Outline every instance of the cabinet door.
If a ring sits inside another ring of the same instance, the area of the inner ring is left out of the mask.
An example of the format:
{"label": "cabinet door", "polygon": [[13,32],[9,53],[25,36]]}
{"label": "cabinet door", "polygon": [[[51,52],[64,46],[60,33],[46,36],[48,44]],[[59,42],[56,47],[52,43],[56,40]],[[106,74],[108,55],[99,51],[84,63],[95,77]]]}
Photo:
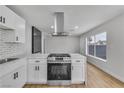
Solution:
{"label": "cabinet door", "polygon": [[1,82],[1,87],[6,88],[10,88],[15,87],[16,78],[15,77],[15,73],[11,72],[13,73],[8,73],[8,74],[2,77]]}
{"label": "cabinet door", "polygon": [[36,83],[45,84],[47,81],[47,63],[45,62],[43,63],[29,63],[28,68],[28,83]]}
{"label": "cabinet door", "polygon": [[4,10],[4,6],[2,5],[0,5],[0,28],[4,28],[5,24],[3,22]]}
{"label": "cabinet door", "polygon": [[1,10],[2,6],[0,4],[0,26],[2,23],[2,8]]}
{"label": "cabinet door", "polygon": [[0,28],[6,29],[10,29],[8,33],[9,33],[7,39],[3,41],[6,42],[14,42],[25,43],[25,20],[23,19],[11,10],[5,6],[1,6],[0,4]]}
{"label": "cabinet door", "polygon": [[15,73],[16,79],[15,86],[13,87],[19,88],[23,87],[26,81],[26,66],[21,66],[23,67],[18,68]]}
{"label": "cabinet door", "polygon": [[14,20],[15,13],[11,10],[5,6],[1,5],[3,6],[0,6],[1,14],[0,16],[2,16],[2,22],[0,23],[4,26],[1,28],[8,29],[15,29],[15,25],[14,22],[15,18]]}
{"label": "cabinet door", "polygon": [[16,42],[25,43],[25,20],[20,17],[21,16],[16,15],[15,20],[16,18],[15,23],[16,28],[15,31],[15,40]]}
{"label": "cabinet door", "polygon": [[41,66],[40,64],[38,70],[40,71],[38,72],[39,76],[39,82],[43,84],[46,84],[47,82],[47,64],[46,63],[42,63]]}
{"label": "cabinet door", "polygon": [[40,65],[32,64],[28,64],[28,82],[32,83],[36,83],[39,82],[38,78],[39,80],[38,71],[38,66]]}
{"label": "cabinet door", "polygon": [[84,81],[84,63],[82,62],[76,62],[76,60],[73,60],[72,65],[72,84],[81,83]]}
{"label": "cabinet door", "polygon": [[3,22],[7,27],[11,29],[15,29],[15,22],[14,24],[15,17],[15,13],[11,10],[5,6],[3,8],[4,13],[3,11]]}

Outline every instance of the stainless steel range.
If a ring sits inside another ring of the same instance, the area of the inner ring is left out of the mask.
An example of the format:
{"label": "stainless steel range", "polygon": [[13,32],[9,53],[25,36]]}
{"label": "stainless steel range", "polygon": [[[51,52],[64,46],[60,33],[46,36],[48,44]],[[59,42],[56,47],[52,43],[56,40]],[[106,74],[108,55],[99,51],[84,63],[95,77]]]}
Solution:
{"label": "stainless steel range", "polygon": [[68,54],[62,54],[56,53],[58,54],[49,54],[47,58],[47,65],[48,63],[47,68],[47,76],[48,84],[51,85],[67,85],[71,84],[71,56]]}

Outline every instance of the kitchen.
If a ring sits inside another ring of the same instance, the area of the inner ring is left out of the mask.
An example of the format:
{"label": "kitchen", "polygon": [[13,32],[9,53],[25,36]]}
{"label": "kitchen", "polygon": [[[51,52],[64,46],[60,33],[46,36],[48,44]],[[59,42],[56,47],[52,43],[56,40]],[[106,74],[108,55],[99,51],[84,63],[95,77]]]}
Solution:
{"label": "kitchen", "polygon": [[[90,38],[88,42],[86,42],[86,37],[90,34],[90,30],[94,30],[96,26],[98,26],[117,17],[122,13],[121,9],[124,9],[124,6],[117,7],[111,6],[107,7],[108,11],[106,12],[103,6],[65,6],[55,6],[48,5],[44,6],[40,5],[36,5],[32,6],[28,5],[20,5],[22,6],[14,5],[9,5],[5,6],[0,4],[0,88],[18,88],[27,87],[31,85],[35,86],[46,87],[62,87],[60,86],[67,87],[78,87],[88,87],[88,71],[87,64],[89,68],[89,60],[94,66],[93,61],[95,63],[91,56],[87,55],[88,51],[92,55],[93,52],[92,47],[94,47],[92,42],[93,38]],[[106,51],[101,55],[98,55],[102,53],[100,53],[96,51],[97,59],[104,61],[104,64],[106,61]],[[94,17],[85,17],[89,14],[93,14],[90,9],[93,9],[94,12],[99,12],[104,9],[104,13],[101,13],[101,15],[94,14]],[[115,74],[111,74],[107,69],[105,72],[113,76],[113,78],[116,78],[123,82],[123,75],[121,72],[119,79]],[[97,45],[102,45],[102,49],[105,51],[106,48],[106,39],[101,39],[104,41],[99,41]],[[89,9],[90,13],[85,11],[86,14],[80,13],[79,9],[82,9],[83,12],[85,9]],[[88,47],[91,48],[90,52],[86,49],[88,45],[84,43],[92,44]],[[123,83],[119,83],[119,87],[123,87]],[[87,27],[85,24],[85,22],[90,22]],[[103,33],[102,37],[106,37],[106,33]],[[82,17],[83,15],[83,21],[86,21],[81,23]],[[96,67],[100,68],[97,63],[96,63]],[[102,69],[104,72],[104,68],[100,65]],[[89,20],[93,20],[92,24]],[[104,17],[104,20],[99,20]],[[97,11],[98,7],[101,8]],[[95,17],[98,20],[94,20]],[[111,32],[107,32],[108,35]],[[101,32],[106,32],[102,30]],[[98,37],[99,34],[95,36]],[[82,26],[84,25],[84,29]],[[103,45],[105,46],[103,49]],[[83,34],[82,32],[83,29]]]}
{"label": "kitchen", "polygon": [[[80,84],[86,84],[85,79],[85,73],[86,57],[78,54],[67,54],[73,51],[75,52],[75,49],[73,47],[71,48],[72,44],[73,46],[75,44],[68,43],[72,40],[76,40],[69,36],[70,40],[67,39],[69,38],[62,35],[61,34],[59,38],[58,35],[54,36],[56,37],[52,37],[54,39],[51,41],[51,35],[49,40],[45,41],[48,36],[45,36],[46,33],[43,32],[38,30],[35,26],[32,26],[31,30],[32,34],[32,39],[30,40],[32,47],[32,53],[29,55],[27,55],[27,52],[25,47],[26,43],[26,39],[25,35],[26,31],[25,25],[26,21],[21,17],[19,16],[7,7],[5,6],[0,6],[1,12],[1,26],[0,24],[1,30],[0,29],[1,35],[1,53],[0,55],[1,59],[0,61],[1,65],[0,69],[1,73],[0,75],[1,79],[1,87],[22,87],[26,84],[40,84],[57,85],[61,85]],[[56,19],[55,25],[58,25],[56,29],[61,29],[61,30],[63,34],[64,28],[64,12],[56,12],[55,17],[55,21]],[[61,48],[62,50],[59,49],[60,48],[58,45],[58,49],[59,50],[49,50],[52,49],[57,49],[54,44],[50,44],[50,42],[52,43],[56,43],[57,41],[55,40],[61,38],[62,40],[57,42],[59,44],[63,43],[61,41],[67,42],[67,44],[65,44],[65,48]],[[77,38],[76,43],[79,44],[78,38],[76,37]],[[71,49],[67,51],[67,47],[70,48]],[[73,73],[72,69],[75,69]],[[77,45],[74,46],[77,47]],[[80,51],[78,50],[76,50],[76,51]],[[80,68],[80,69],[77,68],[81,67]],[[77,75],[74,74],[77,73]],[[9,13],[10,15],[7,14]],[[64,39],[67,38],[66,40]],[[5,69],[8,68],[10,69]]]}

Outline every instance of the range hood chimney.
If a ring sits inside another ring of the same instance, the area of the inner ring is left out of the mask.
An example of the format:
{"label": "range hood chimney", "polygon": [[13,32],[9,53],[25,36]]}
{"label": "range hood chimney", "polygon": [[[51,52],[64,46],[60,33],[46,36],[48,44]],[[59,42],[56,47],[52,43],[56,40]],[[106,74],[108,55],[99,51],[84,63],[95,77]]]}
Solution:
{"label": "range hood chimney", "polygon": [[69,34],[66,32],[64,32],[64,12],[55,12],[54,15],[55,15],[54,24],[54,33],[52,33],[52,36],[67,36]]}

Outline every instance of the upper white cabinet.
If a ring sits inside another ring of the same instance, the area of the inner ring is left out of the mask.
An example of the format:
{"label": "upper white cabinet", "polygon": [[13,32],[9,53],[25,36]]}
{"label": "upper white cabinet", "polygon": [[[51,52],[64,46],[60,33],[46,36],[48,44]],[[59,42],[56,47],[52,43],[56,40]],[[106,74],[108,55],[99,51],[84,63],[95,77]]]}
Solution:
{"label": "upper white cabinet", "polygon": [[0,4],[0,29],[3,29],[3,32],[5,29],[6,33],[5,32],[6,39],[5,37],[3,41],[6,42],[12,42],[21,43],[25,43],[25,20],[19,16],[15,13],[5,6],[1,6]]}
{"label": "upper white cabinet", "polygon": [[17,21],[16,19],[15,21],[16,27],[16,42],[20,42],[25,43],[25,20],[18,16],[16,16]]}
{"label": "upper white cabinet", "polygon": [[9,29],[14,30],[15,28],[15,23],[14,22],[15,18],[13,17],[15,17],[15,13],[5,6],[1,5],[0,6],[0,28],[5,29]]}
{"label": "upper white cabinet", "polygon": [[[15,35],[11,37],[10,35],[10,39],[7,41],[10,42],[16,42],[21,43],[25,43],[25,20],[20,17],[21,16],[16,15],[15,18],[16,19],[15,22],[15,29],[13,34]],[[11,41],[9,40],[11,39]]]}

